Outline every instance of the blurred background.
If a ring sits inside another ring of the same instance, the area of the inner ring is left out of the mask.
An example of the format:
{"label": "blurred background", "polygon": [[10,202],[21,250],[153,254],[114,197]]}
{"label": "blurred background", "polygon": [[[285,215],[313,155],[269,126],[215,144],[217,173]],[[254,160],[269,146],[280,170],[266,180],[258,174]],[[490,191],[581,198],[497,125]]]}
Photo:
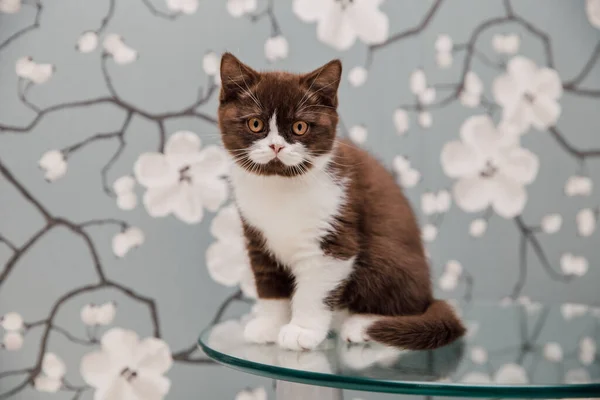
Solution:
{"label": "blurred background", "polygon": [[[599,234],[600,132],[600,0],[511,1],[253,0],[0,0],[0,316],[0,399],[92,399],[94,391],[105,392],[122,371],[118,365],[105,365],[107,347],[130,358],[150,346],[160,350],[152,368],[152,379],[140,383],[153,397],[232,399],[249,387],[243,398],[260,400],[272,390],[270,381],[216,366],[194,347],[199,333],[215,319],[246,310],[253,290],[235,210],[230,206],[224,166],[206,155],[221,152],[216,119],[219,55],[228,50],[256,69],[312,70],[333,58],[341,58],[345,69],[340,87],[340,135],[371,151],[394,171],[418,214],[433,270],[433,282],[439,297],[521,304],[533,310],[540,303],[569,303],[568,313],[584,313],[600,304]],[[182,182],[172,171],[189,165],[193,158],[195,174]],[[392,398],[384,395],[355,394],[365,399]],[[123,387],[112,398],[128,398]]]}

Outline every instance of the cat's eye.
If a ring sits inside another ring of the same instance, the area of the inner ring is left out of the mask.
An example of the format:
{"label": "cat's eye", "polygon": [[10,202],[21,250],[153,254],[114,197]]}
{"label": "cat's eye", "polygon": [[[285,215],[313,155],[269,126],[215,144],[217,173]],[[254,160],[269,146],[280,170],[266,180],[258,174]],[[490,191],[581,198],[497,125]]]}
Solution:
{"label": "cat's eye", "polygon": [[249,118],[247,122],[248,127],[252,132],[257,133],[262,131],[264,127],[264,124],[262,120],[258,118]]}
{"label": "cat's eye", "polygon": [[293,133],[297,135],[304,135],[308,130],[308,125],[306,122],[302,121],[297,121],[293,123],[292,129]]}

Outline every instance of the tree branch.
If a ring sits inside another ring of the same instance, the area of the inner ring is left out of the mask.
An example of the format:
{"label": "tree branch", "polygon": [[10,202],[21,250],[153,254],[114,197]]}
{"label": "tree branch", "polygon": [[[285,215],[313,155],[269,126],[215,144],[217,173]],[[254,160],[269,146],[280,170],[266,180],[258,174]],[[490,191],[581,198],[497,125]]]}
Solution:
{"label": "tree branch", "polygon": [[563,134],[559,132],[556,126],[548,128],[548,131],[551,135],[563,149],[576,158],[582,160],[592,157],[600,157],[600,149],[581,150],[574,147],[564,138]]}
{"label": "tree branch", "polygon": [[20,37],[24,35],[29,32],[39,28],[40,24],[40,20],[43,8],[43,7],[39,0],[36,3],[36,13],[34,18],[34,22],[30,25],[16,32],[7,38],[4,42],[0,43],[0,52]]}

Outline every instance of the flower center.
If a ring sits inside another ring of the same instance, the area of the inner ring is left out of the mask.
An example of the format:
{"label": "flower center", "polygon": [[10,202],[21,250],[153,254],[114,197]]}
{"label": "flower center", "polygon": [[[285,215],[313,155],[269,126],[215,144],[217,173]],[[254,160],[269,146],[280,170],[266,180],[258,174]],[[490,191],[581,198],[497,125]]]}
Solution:
{"label": "flower center", "polygon": [[180,169],[179,172],[180,176],[179,177],[179,182],[186,182],[191,184],[192,180],[191,176],[189,175],[190,167],[189,165]]}
{"label": "flower center", "polygon": [[480,176],[483,178],[490,178],[495,175],[497,171],[497,167],[490,161],[488,160],[483,168],[480,172]]}
{"label": "flower center", "polygon": [[349,6],[353,4],[354,0],[334,0],[338,3],[339,3],[342,9],[343,10],[344,10]]}
{"label": "flower center", "polygon": [[125,378],[128,382],[130,382],[137,377],[137,372],[132,370],[128,367],[126,367],[121,371],[120,375]]}
{"label": "flower center", "polygon": [[535,95],[529,92],[525,92],[524,95],[523,94],[525,100],[530,103],[530,104],[534,102],[535,98]]}

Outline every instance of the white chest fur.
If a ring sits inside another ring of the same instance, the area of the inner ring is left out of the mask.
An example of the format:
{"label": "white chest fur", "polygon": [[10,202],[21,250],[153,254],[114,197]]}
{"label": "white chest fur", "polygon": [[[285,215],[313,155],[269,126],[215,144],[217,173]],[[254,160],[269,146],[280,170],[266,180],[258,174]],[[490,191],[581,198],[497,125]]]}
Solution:
{"label": "white chest fur", "polygon": [[302,177],[290,178],[275,176],[260,176],[250,173],[236,165],[232,170],[231,177],[236,200],[242,214],[249,224],[259,229],[264,236],[268,248],[279,261],[292,268],[297,263],[310,258],[321,256],[320,239],[330,231],[333,219],[338,213],[344,201],[345,193],[344,185],[322,169],[313,169]]}

